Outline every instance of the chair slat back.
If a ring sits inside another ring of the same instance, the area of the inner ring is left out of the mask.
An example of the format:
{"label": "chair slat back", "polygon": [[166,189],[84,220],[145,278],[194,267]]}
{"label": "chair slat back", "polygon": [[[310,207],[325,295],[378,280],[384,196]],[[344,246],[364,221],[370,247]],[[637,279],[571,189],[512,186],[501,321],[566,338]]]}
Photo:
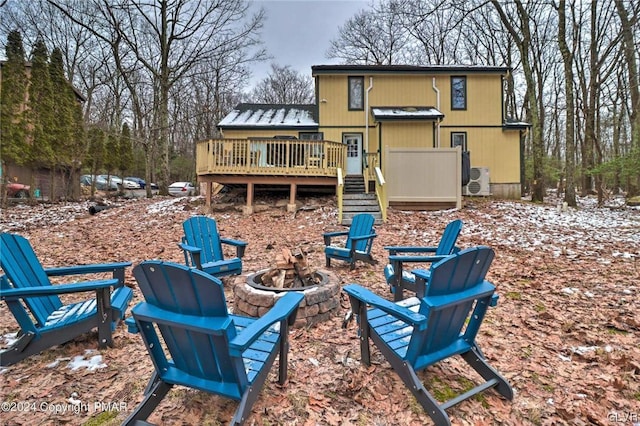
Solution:
{"label": "chair slat back", "polygon": [[441,239],[436,249],[435,255],[448,255],[453,253],[457,239],[461,231],[463,224],[462,220],[459,219],[452,221],[446,226]]}
{"label": "chair slat back", "polygon": [[201,248],[201,262],[206,263],[223,260],[224,259],[220,237],[215,219],[204,216],[193,216],[183,222],[183,228],[185,236],[185,242],[189,245]]}
{"label": "chair slat back", "polygon": [[[9,280],[9,284],[15,288],[28,288],[40,286],[51,286],[51,283],[28,240],[20,235],[8,233],[0,233],[0,265]],[[23,299],[38,325],[43,326],[50,314],[62,306],[62,302],[57,295],[52,296],[30,297]]]}
{"label": "chair slat back", "polygon": [[[494,257],[494,251],[488,247],[480,246],[464,250],[435,264],[431,269],[431,276],[425,297],[421,304],[419,312],[428,317],[427,329],[423,331],[415,330],[408,351],[408,358],[432,353],[447,347],[459,339],[464,328],[468,324],[471,311],[477,303],[476,299],[456,301],[459,293],[485,283],[485,277]],[[431,297],[450,297],[451,305],[441,309],[430,309],[428,305]],[[482,322],[483,311],[478,319]],[[475,335],[465,338],[475,339]],[[484,310],[489,306],[486,302]],[[474,312],[474,316],[481,313]]]}
{"label": "chair slat back", "polygon": [[[134,268],[133,273],[145,298],[146,303],[176,314],[182,314],[205,318],[208,325],[218,324],[221,326],[213,332],[207,333],[190,330],[178,323],[174,325],[157,325],[174,365],[186,374],[212,381],[242,385],[246,382],[246,375],[241,360],[230,358],[228,342],[236,336],[235,326],[228,314],[222,281],[201,271],[181,265],[157,261],[145,261]],[[164,356],[159,353],[161,345],[155,344],[149,350],[156,366],[162,368]],[[140,327],[146,342],[157,342],[158,338],[152,327]],[[132,314],[136,315],[135,307]]]}
{"label": "chair slat back", "polygon": [[371,239],[360,240],[355,242],[351,239],[355,237],[372,234],[375,232],[373,227],[375,220],[373,215],[366,213],[362,213],[354,216],[350,227],[348,237],[346,243],[346,248],[350,249],[355,243],[355,249],[360,252],[369,253],[371,249],[372,241]]}

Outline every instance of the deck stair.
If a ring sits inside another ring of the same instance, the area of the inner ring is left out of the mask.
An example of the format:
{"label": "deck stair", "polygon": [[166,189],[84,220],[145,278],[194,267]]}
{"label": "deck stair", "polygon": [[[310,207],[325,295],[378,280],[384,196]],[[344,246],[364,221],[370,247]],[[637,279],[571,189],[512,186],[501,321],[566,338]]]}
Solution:
{"label": "deck stair", "polygon": [[342,225],[350,225],[353,217],[359,213],[371,213],[375,218],[375,224],[382,224],[382,214],[375,193],[365,193],[365,186],[364,177],[360,175],[349,175],[345,177],[345,182],[343,198],[343,202]]}

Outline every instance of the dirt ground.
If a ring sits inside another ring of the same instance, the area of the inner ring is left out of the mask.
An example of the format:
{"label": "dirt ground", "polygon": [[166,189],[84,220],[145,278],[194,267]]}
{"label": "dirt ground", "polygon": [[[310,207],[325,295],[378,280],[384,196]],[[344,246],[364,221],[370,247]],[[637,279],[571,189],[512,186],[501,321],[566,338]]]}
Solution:
{"label": "dirt ground", "polygon": [[[596,208],[586,200],[579,210],[564,210],[552,200],[545,204],[470,199],[463,209],[434,212],[407,212],[390,210],[386,224],[377,225],[373,253],[379,265],[359,264],[355,271],[335,260],[331,268],[344,284],[356,282],[391,300],[382,272],[387,256],[384,245],[436,245],[446,224],[457,217],[465,221],[458,246],[488,245],[497,252],[487,278],[495,284],[500,295],[499,305],[488,312],[477,340],[490,363],[508,379],[516,392],[513,401],[504,400],[491,390],[447,410],[454,425],[638,425],[640,419],[640,211],[620,206]],[[420,425],[433,423],[377,350],[372,349],[373,366],[361,365],[355,324],[341,328],[349,303],[343,296],[341,309],[332,319],[314,326],[290,331],[289,381],[280,388],[274,367],[246,425]],[[115,332],[115,347],[98,351],[94,333],[26,359],[0,372],[0,425],[119,425],[141,400],[153,367],[139,335],[129,334],[123,324]],[[112,208],[89,216],[87,203],[9,207],[1,212],[0,230],[28,236],[44,266],[54,266],[116,261],[138,262],[155,258],[183,263],[183,256],[178,247],[183,219],[205,211],[200,198],[115,200]],[[295,213],[287,213],[273,198],[265,197],[260,211],[248,217],[233,209],[214,212],[222,236],[249,241],[243,265],[246,275],[270,265],[277,249],[300,247],[313,267],[324,267],[322,232],[342,229],[337,222],[334,196],[301,197],[302,207]],[[211,425],[228,424],[238,403],[176,386],[148,420],[160,424]],[[451,358],[419,374],[433,394],[443,396],[467,387],[469,374],[463,362]],[[0,309],[0,337],[18,331],[16,322],[4,304]],[[96,363],[73,370],[68,365],[77,355],[88,361],[97,354]],[[135,289],[133,305],[142,299],[129,269],[126,283]],[[233,279],[227,279],[226,290],[229,305],[233,307]],[[0,346],[6,347],[6,339],[0,339]]]}

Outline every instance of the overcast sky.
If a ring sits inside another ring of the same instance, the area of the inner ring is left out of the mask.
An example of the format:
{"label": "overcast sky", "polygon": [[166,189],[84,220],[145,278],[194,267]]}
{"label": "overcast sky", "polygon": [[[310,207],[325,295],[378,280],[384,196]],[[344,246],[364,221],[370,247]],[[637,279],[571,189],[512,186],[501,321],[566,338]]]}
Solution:
{"label": "overcast sky", "polygon": [[331,40],[337,37],[339,27],[361,9],[368,8],[370,0],[254,0],[254,7],[264,7],[266,17],[262,33],[266,48],[272,59],[256,66],[252,80],[254,84],[267,76],[272,62],[280,66],[290,65],[295,71],[311,76],[311,65],[318,65],[335,64],[339,61],[326,59],[326,54]]}

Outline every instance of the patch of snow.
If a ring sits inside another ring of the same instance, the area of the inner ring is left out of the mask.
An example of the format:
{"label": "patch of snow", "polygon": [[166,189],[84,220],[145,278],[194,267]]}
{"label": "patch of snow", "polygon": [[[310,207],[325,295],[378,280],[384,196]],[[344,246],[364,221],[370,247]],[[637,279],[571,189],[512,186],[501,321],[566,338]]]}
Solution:
{"label": "patch of snow", "polygon": [[561,290],[561,291],[566,294],[571,295],[579,293],[581,291],[577,288],[572,288],[566,287]]}
{"label": "patch of snow", "polygon": [[17,332],[13,332],[15,333],[9,333],[2,336],[2,338],[3,344],[7,346],[7,347],[12,345],[16,342],[18,338],[17,336]]}
{"label": "patch of snow", "polygon": [[584,355],[590,352],[593,352],[600,348],[597,346],[579,346],[577,347],[573,347],[571,348],[572,352],[577,354],[580,355]]}
{"label": "patch of snow", "polygon": [[71,360],[67,366],[69,368],[73,371],[77,370],[81,368],[85,368],[90,371],[94,371],[101,368],[106,368],[107,366],[103,361],[102,355],[94,355],[87,359],[84,358],[90,355],[95,351],[91,350],[86,350],[84,355],[80,355],[76,356]]}

